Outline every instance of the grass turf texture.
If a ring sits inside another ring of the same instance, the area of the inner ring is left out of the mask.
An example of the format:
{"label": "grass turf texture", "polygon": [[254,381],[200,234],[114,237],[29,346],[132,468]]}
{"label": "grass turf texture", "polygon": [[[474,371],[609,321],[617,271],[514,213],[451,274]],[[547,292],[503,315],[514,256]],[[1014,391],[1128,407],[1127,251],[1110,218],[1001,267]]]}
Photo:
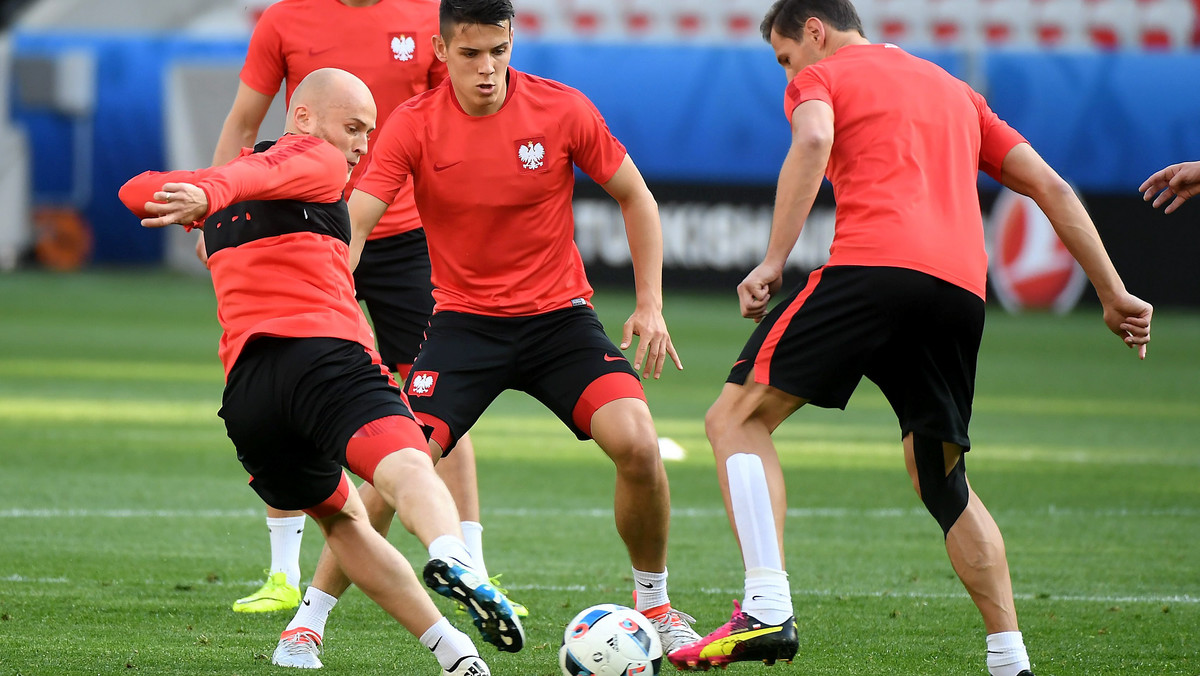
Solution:
{"label": "grass turf texture", "polygon": [[[290,613],[248,616],[231,613],[229,603],[256,588],[269,555],[262,512],[216,416],[222,384],[214,303],[208,281],[155,273],[93,273],[69,276],[23,273],[0,278],[0,674],[281,674],[268,657]],[[1149,361],[1141,363],[1104,329],[1094,308],[1063,318],[990,313],[980,363],[969,475],[1005,533],[1022,624],[1038,676],[1200,674],[1200,525],[1200,315],[1160,311]],[[984,674],[982,624],[946,561],[940,530],[914,496],[903,467],[894,419],[879,391],[865,382],[845,413],[803,409],[776,433],[789,487],[788,558],[802,648],[794,666],[733,665],[741,673],[866,674]],[[531,610],[526,651],[505,656],[478,641],[495,674],[554,675],[562,627],[577,610],[598,602],[630,603],[631,575],[611,518],[612,467],[593,445],[576,442],[554,417],[524,395],[510,393],[498,400],[473,431],[477,445],[488,565]],[[720,296],[667,295],[666,316],[687,370],[646,385],[660,431],[689,449],[687,461],[668,464],[673,498],[671,588],[674,604],[697,617],[702,634],[725,621],[741,586],[741,563],[721,505],[701,420],[752,325],[739,317],[731,292]],[[437,674],[433,657],[355,589],[335,609],[326,637],[325,674]],[[633,306],[628,295],[601,293],[595,303],[614,337]],[[301,561],[307,582],[320,549],[320,531],[310,522]],[[419,566],[425,555],[414,538],[402,533],[391,538]],[[474,638],[476,633],[439,598],[440,607]]]}

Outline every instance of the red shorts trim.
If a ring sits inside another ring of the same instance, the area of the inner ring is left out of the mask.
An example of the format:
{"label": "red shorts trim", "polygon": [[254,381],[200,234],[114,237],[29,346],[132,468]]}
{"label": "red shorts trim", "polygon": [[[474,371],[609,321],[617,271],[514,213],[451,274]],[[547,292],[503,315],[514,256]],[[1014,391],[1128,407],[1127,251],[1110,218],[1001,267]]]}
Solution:
{"label": "red shorts trim", "polygon": [[[442,450],[442,457],[446,456],[457,441],[454,437],[447,423],[440,419],[427,414],[419,414],[419,418],[428,432],[429,441],[437,444]],[[432,455],[432,448],[430,451]]]}
{"label": "red shorts trim", "polygon": [[335,490],[333,494],[320,503],[316,505],[303,510],[307,514],[315,519],[320,519],[328,517],[338,513],[343,509],[347,501],[350,490],[350,484],[348,478],[343,471],[338,487]]}
{"label": "red shorts trim", "polygon": [[353,434],[346,447],[346,457],[347,465],[355,474],[369,482],[374,483],[374,475],[378,465],[388,455],[405,448],[413,448],[429,454],[429,448],[422,430],[411,418],[398,415],[391,415],[367,423]]}
{"label": "red shorts trim", "polygon": [[792,319],[813,292],[819,283],[825,268],[818,268],[809,277],[806,285],[770,330],[761,347],[755,360],[754,378],[757,384],[770,385],[770,371],[771,361],[776,348]]}
{"label": "red shorts trim", "polygon": [[624,398],[634,398],[646,401],[644,392],[640,380],[635,376],[622,372],[613,372],[601,376],[588,385],[577,401],[572,413],[574,425],[591,438],[591,420],[596,411],[607,403]]}
{"label": "red shorts trim", "polygon": [[406,381],[412,368],[412,364],[394,364],[394,373],[398,376],[398,380],[402,382]]}

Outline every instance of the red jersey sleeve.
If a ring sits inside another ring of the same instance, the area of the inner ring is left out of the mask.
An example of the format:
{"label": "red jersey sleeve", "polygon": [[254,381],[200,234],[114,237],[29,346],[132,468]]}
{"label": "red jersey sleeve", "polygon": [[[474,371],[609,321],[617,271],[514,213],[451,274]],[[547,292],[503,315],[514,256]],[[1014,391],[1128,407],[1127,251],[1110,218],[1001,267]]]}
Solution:
{"label": "red jersey sleeve", "polygon": [[398,108],[388,119],[369,154],[369,164],[354,188],[365,192],[390,205],[399,190],[410,177],[419,160],[419,150],[416,146],[417,133],[414,128],[413,115],[407,108]]}
{"label": "red jersey sleeve", "polygon": [[627,150],[623,144],[613,136],[599,110],[581,93],[575,92],[578,97],[573,116],[574,126],[572,137],[571,158],[573,163],[597,183],[602,184],[608,182],[620,167],[627,154]]}
{"label": "red jersey sleeve", "polygon": [[162,189],[163,185],[167,183],[194,183],[210,169],[195,171],[179,170],[166,172],[152,171],[144,172],[128,180],[119,190],[119,198],[126,207],[139,218],[149,218],[155,216],[146,211],[145,204],[153,200],[154,193]]}
{"label": "red jersey sleeve", "polygon": [[801,104],[809,100],[821,100],[833,107],[832,96],[829,85],[825,77],[825,70],[815,66],[810,66],[803,69],[788,85],[785,90],[784,112],[790,126],[795,109]]}
{"label": "red jersey sleeve", "polygon": [[215,168],[194,183],[205,191],[209,201],[209,214],[235,203],[250,199],[263,200],[292,199],[305,202],[330,203],[340,200],[350,169],[343,154],[331,144],[314,136],[286,135],[265,152],[244,155],[220,167]]}
{"label": "red jersey sleeve", "polygon": [[981,143],[979,157],[979,168],[997,181],[1001,181],[1001,169],[1003,161],[1007,155],[1016,145],[1027,142],[1023,136],[1001,119],[991,110],[983,96],[971,90],[972,99],[979,113],[981,136]]}
{"label": "red jersey sleeve", "polygon": [[325,141],[311,136],[286,136],[266,151],[252,154],[244,148],[244,154],[224,165],[192,171],[144,172],[125,183],[119,191],[119,199],[139,218],[151,217],[143,207],[165,183],[182,182],[194,184],[205,192],[209,205],[207,216],[232,204],[250,199],[265,200],[289,199],[319,203],[332,203],[341,199],[349,168],[342,153]]}
{"label": "red jersey sleeve", "polygon": [[240,73],[241,81],[256,91],[267,96],[273,96],[279,91],[286,74],[286,66],[282,44],[282,40],[275,18],[275,13],[270,6],[264,13],[257,23],[251,37],[244,65]]}

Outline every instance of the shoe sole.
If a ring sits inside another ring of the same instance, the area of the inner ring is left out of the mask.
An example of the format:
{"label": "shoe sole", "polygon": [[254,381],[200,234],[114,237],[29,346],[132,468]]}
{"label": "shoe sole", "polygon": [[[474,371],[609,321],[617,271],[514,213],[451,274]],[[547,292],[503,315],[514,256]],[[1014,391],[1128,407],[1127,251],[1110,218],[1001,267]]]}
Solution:
{"label": "shoe sole", "polygon": [[519,652],[523,647],[525,639],[523,628],[507,602],[489,583],[484,583],[475,588],[468,587],[444,560],[432,559],[425,566],[423,576],[425,585],[440,595],[463,604],[484,640],[504,652]]}

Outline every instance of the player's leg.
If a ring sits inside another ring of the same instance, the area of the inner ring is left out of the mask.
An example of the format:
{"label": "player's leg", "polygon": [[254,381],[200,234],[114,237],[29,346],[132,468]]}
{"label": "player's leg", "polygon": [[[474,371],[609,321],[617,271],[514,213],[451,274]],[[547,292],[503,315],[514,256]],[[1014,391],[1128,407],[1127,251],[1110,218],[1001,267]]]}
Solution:
{"label": "player's leg", "polygon": [[[356,293],[366,306],[374,324],[380,353],[384,361],[402,381],[407,379],[425,336],[425,331],[434,308],[430,279],[431,270],[424,231],[418,229],[367,241],[360,262],[355,271]],[[468,434],[458,441],[455,452],[437,462],[436,471],[451,492],[462,520],[461,527],[478,569],[488,576],[484,555],[474,450]],[[521,617],[529,614],[525,606],[514,602],[514,608]]]}
{"label": "player's leg", "polygon": [[745,595],[727,623],[698,641],[668,655],[679,669],[705,669],[734,662],[791,660],[799,645],[783,554],[783,533],[786,514],[786,496],[783,474],[770,434],[790,415],[808,402],[825,407],[844,407],[862,375],[861,354],[873,350],[875,309],[867,301],[857,269],[833,268],[812,273],[806,283],[777,305],[757,327],[734,364],[720,395],[705,417],[706,432],[715,454],[718,478],[729,519],[739,542],[745,567]]}
{"label": "player's leg", "polygon": [[944,530],[946,549],[953,567],[981,614],[987,634],[987,661],[991,676],[1019,676],[1030,671],[1030,662],[1018,624],[1009,568],[1002,534],[986,507],[967,481],[962,446],[941,442],[931,437],[910,433],[904,439],[906,465],[916,491]]}
{"label": "player's leg", "polygon": [[233,611],[250,613],[279,611],[297,607],[301,600],[299,586],[301,573],[299,559],[304,527],[306,519],[304,512],[274,509],[268,506],[266,510],[266,522],[269,536],[271,559],[265,583],[252,594],[236,600],[232,606]]}
{"label": "player's leg", "polygon": [[671,646],[699,638],[689,624],[695,620],[671,607],[667,589],[667,545],[670,511],[669,487],[658,446],[658,438],[639,378],[627,360],[607,336],[593,309],[577,307],[527,318],[521,329],[525,344],[537,345],[539,349],[522,351],[520,359],[523,388],[553,411],[581,440],[592,438],[615,464],[617,477],[614,504],[617,530],[628,551],[633,569],[635,607],[654,623],[666,652]]}
{"label": "player's leg", "polygon": [[1018,624],[1004,543],[997,525],[967,480],[965,457],[970,445],[968,430],[971,414],[977,356],[983,329],[984,307],[982,299],[958,287],[924,274],[908,271],[889,286],[903,289],[914,300],[903,316],[909,319],[887,349],[881,351],[867,373],[882,389],[896,411],[903,432],[906,465],[916,491],[945,534],[947,551],[953,567],[982,615],[987,635],[987,663],[992,676],[1019,676],[1031,668]]}
{"label": "player's leg", "polygon": [[[366,522],[364,509],[342,468],[351,454],[359,471],[392,473],[401,459],[408,463],[403,469],[436,481],[421,432],[399,396],[399,388],[380,366],[375,354],[352,342],[324,338],[294,339],[259,339],[246,348],[229,375],[221,415],[245,469],[252,475],[250,485],[267,504],[279,509],[302,509],[320,523],[332,551],[340,553],[351,577],[392,615],[433,649],[439,639],[456,647],[457,658],[478,656],[474,646],[442,620],[405,560]],[[299,626],[281,641],[273,662],[290,666],[319,667],[320,635]],[[400,422],[381,431],[363,419]],[[387,447],[393,453],[379,453],[380,447]],[[352,440],[360,446],[350,451]]]}

